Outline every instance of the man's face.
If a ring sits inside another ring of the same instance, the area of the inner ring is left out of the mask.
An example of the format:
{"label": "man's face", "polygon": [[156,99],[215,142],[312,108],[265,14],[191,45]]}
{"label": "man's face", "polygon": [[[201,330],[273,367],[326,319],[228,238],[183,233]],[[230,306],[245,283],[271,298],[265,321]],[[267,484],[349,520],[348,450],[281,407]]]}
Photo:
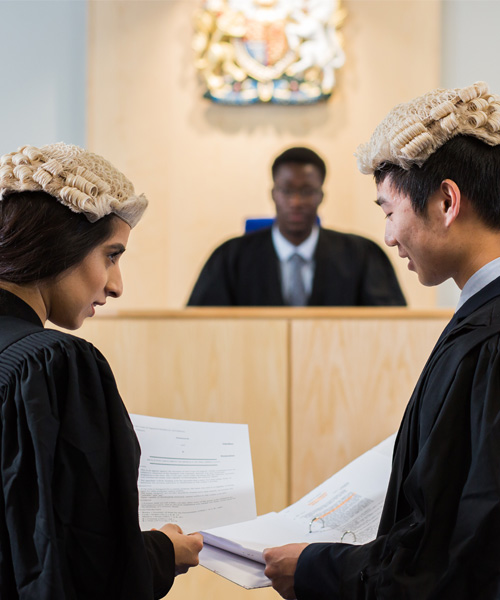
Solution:
{"label": "man's face", "polygon": [[389,246],[397,246],[400,258],[408,258],[408,269],[417,273],[420,282],[424,285],[429,286],[438,285],[453,275],[453,268],[445,250],[446,230],[443,225],[440,209],[440,201],[437,194],[429,198],[426,215],[416,214],[407,195],[401,194],[393,186],[389,174],[377,187],[377,204],[381,206],[386,216],[385,243]]}
{"label": "man's face", "polygon": [[323,198],[321,175],[316,166],[308,164],[287,163],[280,166],[275,174],[272,195],[273,200],[276,206],[276,216],[279,229],[283,236],[295,244],[299,244],[308,237],[316,220],[317,210]]}

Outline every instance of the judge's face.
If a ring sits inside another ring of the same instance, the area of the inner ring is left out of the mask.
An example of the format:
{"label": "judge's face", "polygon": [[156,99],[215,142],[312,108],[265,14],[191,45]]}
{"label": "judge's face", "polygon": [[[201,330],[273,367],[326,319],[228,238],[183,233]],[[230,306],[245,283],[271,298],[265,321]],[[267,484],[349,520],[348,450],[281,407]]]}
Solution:
{"label": "judge's face", "polygon": [[111,236],[95,248],[78,264],[43,286],[42,293],[47,312],[47,319],[57,325],[71,330],[80,328],[85,318],[94,316],[96,306],[104,305],[108,297],[117,298],[122,294],[123,287],[119,264],[119,260],[126,247],[130,231],[130,226],[116,216]]}
{"label": "judge's face", "polygon": [[408,269],[417,273],[419,280],[423,285],[430,286],[437,285],[448,279],[450,275],[447,263],[439,204],[434,197],[429,198],[426,215],[419,215],[414,211],[409,197],[398,192],[392,185],[389,174],[377,187],[377,203],[383,210],[386,216],[385,243],[389,246],[396,246],[400,257],[408,260]]}
{"label": "judge's face", "polygon": [[315,222],[318,208],[323,198],[321,175],[315,165],[288,163],[280,166],[275,175],[272,197],[276,207],[276,216],[279,229],[283,236],[291,242],[298,245],[308,237]]}

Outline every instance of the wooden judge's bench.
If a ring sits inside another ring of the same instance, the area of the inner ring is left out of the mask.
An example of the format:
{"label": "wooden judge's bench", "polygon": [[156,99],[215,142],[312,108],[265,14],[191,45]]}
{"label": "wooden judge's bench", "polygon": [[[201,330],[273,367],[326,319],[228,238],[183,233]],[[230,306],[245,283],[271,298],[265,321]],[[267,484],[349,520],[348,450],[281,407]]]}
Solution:
{"label": "wooden judge's bench", "polygon": [[[379,442],[397,429],[410,394],[429,353],[451,315],[449,310],[416,310],[405,308],[190,308],[182,310],[155,312],[120,312],[87,320],[77,334],[95,344],[109,360],[129,412],[181,419],[249,424],[258,514],[280,510],[303,495],[357,456]],[[265,600],[279,597],[270,589],[247,591],[200,567],[178,577],[168,598],[172,600]]]}

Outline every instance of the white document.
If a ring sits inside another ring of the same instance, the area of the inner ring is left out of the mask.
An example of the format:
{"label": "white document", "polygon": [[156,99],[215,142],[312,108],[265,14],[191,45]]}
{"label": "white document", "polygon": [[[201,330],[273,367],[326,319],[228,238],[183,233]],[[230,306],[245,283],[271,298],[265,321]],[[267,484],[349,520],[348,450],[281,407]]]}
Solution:
{"label": "white document", "polygon": [[262,555],[264,549],[296,542],[340,542],[358,544],[365,543],[375,538],[385,497],[392,464],[392,455],[395,434],[356,459],[297,502],[278,513],[269,513],[248,521],[203,531],[205,545],[200,555],[200,564],[222,576],[248,589],[269,586],[270,582],[264,575],[264,562]]}
{"label": "white document", "polygon": [[187,533],[254,518],[256,514],[256,506],[248,429],[248,425],[188,421],[151,417],[131,414],[131,419],[141,447],[141,455],[138,484],[139,492],[139,516],[141,529],[159,528],[167,522],[177,523]]}

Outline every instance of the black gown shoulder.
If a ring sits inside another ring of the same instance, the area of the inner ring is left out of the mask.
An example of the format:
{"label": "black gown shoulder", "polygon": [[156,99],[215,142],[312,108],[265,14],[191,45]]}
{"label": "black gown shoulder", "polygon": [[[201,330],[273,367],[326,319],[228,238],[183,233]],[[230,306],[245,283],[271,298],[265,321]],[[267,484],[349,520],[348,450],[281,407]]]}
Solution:
{"label": "black gown shoulder", "polygon": [[500,292],[500,281],[496,280],[475,296],[456,314],[439,339],[424,368],[407,407],[396,441],[391,477],[377,537],[373,542],[359,546],[344,544],[310,544],[300,556],[295,577],[295,591],[299,600],[323,600],[339,597],[352,599],[467,600],[474,598],[493,600],[500,598],[500,477]]}
{"label": "black gown shoulder", "polygon": [[43,600],[92,599],[148,600],[164,596],[173,583],[175,563],[172,543],[162,532],[141,533],[137,515],[138,499],[137,482],[140,448],[127,412],[120,397],[112,372],[105,358],[93,345],[77,337],[58,331],[45,329],[30,316],[7,314],[0,302],[0,400],[1,404],[0,441],[0,473],[2,485],[0,496],[0,597],[12,600],[18,598]]}

